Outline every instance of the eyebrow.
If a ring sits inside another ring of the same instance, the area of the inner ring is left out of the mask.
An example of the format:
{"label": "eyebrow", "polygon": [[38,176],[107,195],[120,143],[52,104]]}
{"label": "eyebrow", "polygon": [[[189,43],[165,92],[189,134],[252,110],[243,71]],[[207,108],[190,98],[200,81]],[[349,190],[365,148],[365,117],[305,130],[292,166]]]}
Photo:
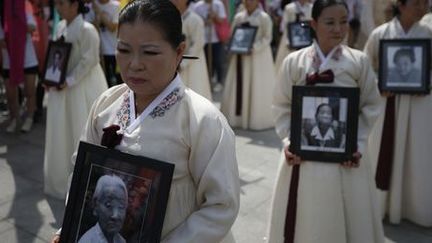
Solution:
{"label": "eyebrow", "polygon": [[[141,47],[139,48],[149,48],[147,47],[154,48],[159,48],[159,45],[153,44],[143,44],[139,46]],[[130,45],[120,40],[118,40],[118,44],[119,44],[129,47]]]}

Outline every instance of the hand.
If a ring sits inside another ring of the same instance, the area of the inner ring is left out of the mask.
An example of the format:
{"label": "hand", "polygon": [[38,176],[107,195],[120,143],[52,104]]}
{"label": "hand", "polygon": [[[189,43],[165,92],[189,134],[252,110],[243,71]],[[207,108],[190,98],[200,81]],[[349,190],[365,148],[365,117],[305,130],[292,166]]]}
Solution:
{"label": "hand", "polygon": [[353,155],[353,156],[352,160],[342,162],[341,166],[345,168],[358,168],[359,166],[360,160],[362,156],[360,152],[355,152]]}
{"label": "hand", "polygon": [[297,165],[302,163],[303,162],[300,157],[294,154],[289,151],[289,147],[287,145],[284,149],[285,158],[289,166],[290,165]]}
{"label": "hand", "polygon": [[56,89],[60,91],[61,90],[62,90],[67,87],[67,83],[65,82],[63,82],[63,83],[55,88],[58,88]]}
{"label": "hand", "polygon": [[381,93],[382,96],[387,98],[392,97],[396,94],[393,93],[388,91],[385,91]]}
{"label": "hand", "polygon": [[52,238],[51,243],[59,243],[60,241],[60,236],[58,235],[56,235]]}

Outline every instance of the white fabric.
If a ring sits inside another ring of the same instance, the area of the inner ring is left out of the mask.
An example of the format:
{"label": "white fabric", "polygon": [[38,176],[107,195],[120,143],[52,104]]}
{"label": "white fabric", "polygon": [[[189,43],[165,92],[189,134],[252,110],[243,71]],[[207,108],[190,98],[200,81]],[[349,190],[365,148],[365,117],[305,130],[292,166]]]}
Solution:
{"label": "white fabric", "polygon": [[[239,208],[239,180],[237,164],[235,153],[235,136],[224,117],[211,102],[196,93],[182,84],[170,101],[173,101],[164,111],[147,117],[132,131],[124,131],[122,142],[115,148],[121,151],[136,155],[140,155],[175,164],[175,168],[162,233],[162,242],[219,242],[225,237],[225,242],[234,242],[230,229],[236,218]],[[114,124],[122,124],[117,114],[130,90],[126,85],[122,84],[111,88],[96,101],[90,113],[82,140],[99,145],[103,133],[102,129]]]}
{"label": "white fabric", "polygon": [[278,50],[276,55],[275,68],[277,74],[283,61],[289,53],[293,51],[293,50],[289,48],[289,41],[288,37],[287,28],[288,23],[291,23],[296,21],[297,14],[301,12],[304,14],[300,16],[300,21],[308,21],[312,19],[311,15],[313,3],[307,3],[302,6],[298,2],[293,2],[286,5],[284,9],[283,16],[280,25],[280,30],[282,34],[279,44]]}
{"label": "white fabric", "polygon": [[61,199],[65,198],[67,186],[67,179],[72,171],[72,167],[70,159],[78,142],[93,101],[107,88],[105,77],[99,63],[99,39],[97,31],[90,23],[84,21],[80,14],[67,26],[64,20],[59,22],[56,35],[56,39],[63,35],[66,42],[72,43],[72,48],[68,64],[66,76],[74,80],[74,86],[68,86],[62,90],[51,89],[48,94],[47,111],[45,152],[44,163],[44,174],[45,192],[54,197]]}
{"label": "white fabric", "polygon": [[183,59],[180,66],[180,74],[185,84],[190,88],[199,94],[212,101],[212,97],[209,78],[206,61],[204,53],[204,22],[198,15],[189,9],[182,15],[183,25],[183,32],[186,38],[186,49],[185,54],[198,57],[198,60],[191,60]]}
{"label": "white fabric", "polygon": [[[211,6],[212,11],[220,18],[226,18],[227,16],[224,4],[219,0],[213,0],[211,5],[203,0],[198,1],[195,5],[194,3],[193,10],[205,21],[208,17],[208,15],[210,7]],[[212,25],[205,25],[205,43],[216,43],[220,42],[219,38],[217,36],[214,24],[210,24]]]}
{"label": "white fabric", "polygon": [[[330,68],[334,73],[335,78],[333,83],[320,85],[339,87],[358,87],[360,91],[359,114],[358,147],[363,156],[358,168],[345,169],[340,164],[330,163],[305,161],[300,166],[300,174],[298,187],[296,221],[294,242],[301,243],[305,242],[312,243],[324,242],[341,243],[380,243],[384,242],[383,230],[376,198],[375,184],[371,172],[368,153],[365,148],[369,132],[376,119],[383,109],[373,70],[365,54],[342,45],[342,54],[338,60],[330,59],[326,68]],[[273,108],[276,125],[276,131],[286,147],[289,143],[292,95],[292,85],[305,85],[306,75],[315,72],[312,62],[314,50],[314,45],[292,53],[284,60],[275,89]],[[277,174],[275,189],[273,195],[268,234],[268,242],[275,243],[284,242],[284,235],[285,221],[292,167],[288,165],[282,152],[280,163]]]}
{"label": "white fabric", "polygon": [[[34,46],[32,41],[31,34],[32,33],[27,32],[26,36],[25,51],[24,64],[24,68],[28,68],[38,66],[38,62]],[[8,52],[6,48],[2,48],[2,55],[3,69],[10,69],[10,61]],[[31,13],[26,13],[26,17],[27,25],[36,28],[36,22]]]}
{"label": "white fabric", "polygon": [[[422,96],[396,95],[395,120],[395,137],[394,156],[390,188],[388,196],[382,195],[383,200],[388,197],[388,203],[382,202],[383,207],[387,207],[382,212],[388,211],[390,222],[395,223],[399,223],[402,218],[408,219],[418,224],[428,227],[432,226],[432,196],[430,188],[432,184],[432,178],[427,171],[432,171],[432,165],[429,153],[432,149],[430,141],[430,137],[432,137],[432,130],[430,126],[432,123],[432,95]],[[378,27],[373,31],[366,45],[364,50],[371,59],[375,70],[378,70],[379,64],[379,44],[381,39],[415,38],[432,38],[432,31],[430,27],[421,22],[414,24],[407,33],[403,30],[398,19],[394,18],[393,20]],[[380,117],[380,121],[374,129],[374,133],[377,137],[381,136],[384,117],[384,112]],[[373,161],[374,169],[376,168],[379,149],[379,142],[369,144],[370,148],[375,149],[375,156]]]}
{"label": "white fabric", "polygon": [[270,17],[260,9],[258,8],[249,16],[245,10],[235,15],[232,25],[234,27],[248,21],[253,26],[257,26],[258,28],[253,46],[252,53],[248,55],[242,55],[242,110],[240,115],[236,115],[237,70],[237,61],[238,55],[232,55],[230,59],[221,105],[221,110],[227,118],[231,126],[247,129],[259,130],[273,127],[273,123],[271,113],[271,101],[272,93],[275,81],[275,75],[270,43],[272,36],[272,23]]}
{"label": "white fabric", "polygon": [[[109,243],[104,235],[100,226],[98,222],[96,225],[95,225],[83,234],[83,236],[79,239],[78,243]],[[125,239],[118,233],[114,236],[112,243],[126,243]]]}
{"label": "white fabric", "polygon": [[[117,43],[117,31],[111,32],[107,27],[101,28],[99,27],[100,38],[101,44],[100,43],[101,51],[101,55],[107,55],[114,56],[115,54]],[[118,24],[120,8],[120,2],[113,0],[111,0],[106,3],[102,4],[98,1],[94,1],[93,4],[97,5],[100,10],[100,14],[104,13],[109,16],[110,21],[115,24]]]}

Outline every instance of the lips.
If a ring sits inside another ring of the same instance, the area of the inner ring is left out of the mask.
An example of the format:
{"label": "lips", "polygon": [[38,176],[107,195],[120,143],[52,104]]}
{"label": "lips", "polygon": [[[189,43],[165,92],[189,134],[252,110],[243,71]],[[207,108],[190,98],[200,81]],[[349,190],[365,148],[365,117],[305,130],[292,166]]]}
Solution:
{"label": "lips", "polygon": [[142,78],[132,77],[128,77],[127,79],[130,83],[137,84],[141,84],[146,82],[148,80],[146,80]]}

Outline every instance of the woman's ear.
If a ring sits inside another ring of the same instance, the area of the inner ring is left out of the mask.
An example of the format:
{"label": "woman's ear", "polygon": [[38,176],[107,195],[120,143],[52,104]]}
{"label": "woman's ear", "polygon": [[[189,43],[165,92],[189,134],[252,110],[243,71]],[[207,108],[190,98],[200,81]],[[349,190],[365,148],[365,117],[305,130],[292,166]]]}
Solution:
{"label": "woman's ear", "polygon": [[185,53],[186,46],[186,42],[184,41],[182,41],[177,48],[176,53],[177,65],[180,65],[180,63],[183,57],[184,51]]}
{"label": "woman's ear", "polygon": [[314,19],[313,18],[310,22],[311,27],[314,31],[315,33],[316,31],[317,25],[317,21]]}

